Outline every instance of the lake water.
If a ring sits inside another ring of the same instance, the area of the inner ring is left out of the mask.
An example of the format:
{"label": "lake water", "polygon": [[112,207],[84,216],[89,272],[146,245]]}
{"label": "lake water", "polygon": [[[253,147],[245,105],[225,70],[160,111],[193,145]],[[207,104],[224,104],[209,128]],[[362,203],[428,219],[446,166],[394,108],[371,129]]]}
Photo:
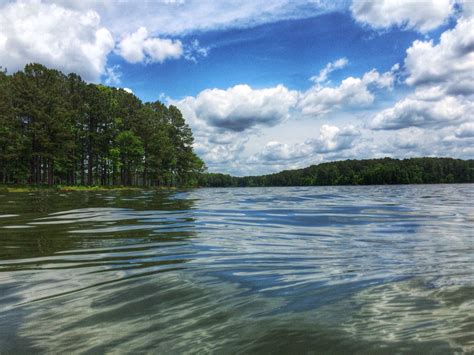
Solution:
{"label": "lake water", "polygon": [[440,354],[474,351],[474,185],[427,185],[416,186],[318,187],[203,189],[175,192],[150,192],[0,193],[0,352],[67,352],[194,353],[377,353],[416,352]]}

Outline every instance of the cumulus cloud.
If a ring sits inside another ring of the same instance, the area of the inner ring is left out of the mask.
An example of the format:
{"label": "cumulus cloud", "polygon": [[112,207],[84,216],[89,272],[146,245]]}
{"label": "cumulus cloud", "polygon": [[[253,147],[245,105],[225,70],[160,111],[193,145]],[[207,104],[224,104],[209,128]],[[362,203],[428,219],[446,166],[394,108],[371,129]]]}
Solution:
{"label": "cumulus cloud", "polygon": [[290,161],[301,158],[313,152],[310,146],[306,144],[288,145],[290,144],[283,143],[276,141],[269,141],[264,147],[260,153],[257,157],[258,160],[272,163],[277,162],[286,161]]}
{"label": "cumulus cloud", "polygon": [[457,127],[448,127],[438,132],[433,132],[433,135],[438,138],[436,144],[431,144],[429,149],[435,150],[435,154],[440,155],[471,159],[474,155],[474,123],[472,122],[467,122]]}
{"label": "cumulus cloud", "polygon": [[456,136],[456,133],[460,134],[463,130],[457,125],[442,127],[410,127],[404,128],[394,131],[365,131],[352,149],[346,151],[354,157],[361,158],[366,158],[383,157],[387,156],[397,158],[405,158],[417,156],[446,156],[464,159],[471,159],[474,153],[474,137],[468,137],[460,138]]}
{"label": "cumulus cloud", "polygon": [[336,152],[348,149],[352,147],[356,139],[360,134],[358,130],[353,126],[349,126],[341,128],[336,126],[327,125],[323,125],[320,130],[320,134],[318,138],[306,142],[314,147],[314,151],[318,153],[323,153]]}
{"label": "cumulus cloud", "polygon": [[52,4],[45,4],[38,1],[27,1],[7,4],[0,9],[0,65],[12,72],[21,69],[30,62],[39,62],[47,66],[57,68],[65,72],[76,72],[89,81],[98,81],[105,72],[107,56],[114,46],[114,41],[110,32],[100,25],[100,18],[96,11],[81,12]]}
{"label": "cumulus cloud", "polygon": [[324,68],[320,70],[319,74],[316,76],[311,77],[310,80],[316,83],[322,83],[326,81],[327,81],[329,74],[336,70],[344,68],[348,63],[348,62],[347,58],[343,57],[333,62],[328,63]]}
{"label": "cumulus cloud", "polygon": [[459,3],[462,9],[462,13],[467,17],[471,17],[474,16],[474,1],[470,0],[458,0],[458,5]]}
{"label": "cumulus cloud", "polygon": [[463,18],[459,19],[454,29],[444,32],[441,36],[438,44],[435,45],[432,40],[428,41],[415,41],[407,51],[407,55],[405,59],[405,65],[408,75],[406,82],[410,85],[415,86],[442,85],[446,94],[463,95],[469,95],[474,93],[474,18]]}
{"label": "cumulus cloud", "polygon": [[460,126],[460,127],[455,130],[455,136],[458,138],[474,138],[474,122],[468,122],[461,125]]}
{"label": "cumulus cloud", "polygon": [[425,0],[421,1],[405,0],[397,0],[399,1],[387,0],[368,1],[366,0],[354,0],[350,8],[353,16],[357,21],[377,29],[386,28],[396,26],[402,28],[418,30],[423,33],[435,29],[444,23],[453,11],[454,0]]}
{"label": "cumulus cloud", "polygon": [[[371,123],[372,128],[378,130],[387,130],[402,129],[408,127],[433,127],[440,128],[459,125],[469,124],[474,121],[474,19],[464,14],[457,21],[455,27],[441,34],[439,42],[435,45],[432,40],[426,41],[416,40],[407,50],[405,61],[406,83],[415,88],[414,92],[398,102],[393,106],[382,111],[375,115]],[[459,132],[451,136],[455,138],[464,133]]]}
{"label": "cumulus cloud", "polygon": [[[260,164],[277,168],[286,168],[302,165],[310,159],[314,163],[314,156],[323,156],[330,155],[335,157],[352,149],[360,136],[360,132],[352,126],[339,127],[327,124],[320,127],[318,136],[297,144],[288,144],[273,140],[263,147],[261,151],[249,158],[244,158],[249,136],[258,135],[261,131],[255,128],[275,126],[283,122],[288,118],[304,114],[318,117],[338,108],[354,106],[364,106],[373,102],[376,88],[392,89],[399,66],[395,65],[390,71],[382,74],[375,70],[368,71],[360,78],[350,77],[344,80],[335,88],[319,83],[306,92],[291,91],[282,85],[263,89],[254,89],[247,85],[238,85],[225,89],[206,89],[194,97],[186,97],[180,100],[168,100],[168,103],[175,105],[180,109],[192,128],[196,138],[195,149],[206,162],[212,171],[226,171],[240,174],[248,168],[247,164]],[[343,67],[346,60],[340,60],[329,64],[325,68]]]}
{"label": "cumulus cloud", "polygon": [[150,37],[146,28],[141,26],[138,30],[123,37],[118,45],[117,53],[130,63],[137,63],[141,62],[150,63],[161,63],[168,59],[175,59],[180,58],[183,54],[183,47],[181,41],[177,40],[166,39],[155,37]]}
{"label": "cumulus cloud", "polygon": [[289,90],[284,85],[279,85],[275,87],[262,89],[254,89],[247,85],[237,85],[226,90],[218,89],[208,89],[201,92],[195,97],[187,97],[174,103],[180,108],[194,121],[199,121],[212,127],[235,132],[241,132],[258,125],[269,126],[275,125],[288,117],[290,108],[295,105],[297,98],[297,93]]}
{"label": "cumulus cloud", "polygon": [[338,87],[333,87],[316,85],[311,88],[302,94],[298,106],[304,115],[319,117],[326,114],[333,110],[344,106],[353,107],[363,107],[373,103],[375,97],[370,89],[375,87],[391,89],[394,83],[396,70],[399,70],[397,65],[388,72],[381,74],[374,69],[364,74],[362,78],[349,77],[343,80]]}
{"label": "cumulus cloud", "polygon": [[[381,88],[392,89],[398,65],[394,65],[391,71],[381,74],[374,69],[364,74],[362,78],[347,77],[336,87],[323,86],[318,83],[305,92],[291,91],[281,84],[270,88],[254,89],[247,85],[239,85],[226,89],[207,89],[201,92],[195,97],[187,97],[181,100],[171,102],[180,108],[187,119],[199,130],[205,130],[206,126],[234,132],[241,132],[257,126],[273,126],[283,121],[290,116],[290,112],[298,109],[305,115],[317,117],[326,114],[335,109],[343,107],[366,106],[374,102],[374,94],[371,90],[375,88]],[[342,67],[347,60],[340,60],[329,64],[326,68]]]}
{"label": "cumulus cloud", "polygon": [[318,137],[304,141],[306,142],[291,145],[275,141],[271,141],[267,143],[259,154],[250,161],[256,162],[273,164],[276,162],[287,162],[301,159],[302,158],[311,158],[316,154],[322,154],[338,152],[352,148],[356,140],[360,136],[360,132],[353,126],[340,127],[329,125],[322,125],[319,131]]}
{"label": "cumulus cloud", "polygon": [[225,143],[212,141],[212,138],[202,136],[198,143],[194,146],[196,152],[204,159],[206,163],[212,167],[222,165],[230,162],[236,160],[238,155],[243,151],[248,140],[246,137],[242,137],[234,136],[232,141],[224,142]]}
{"label": "cumulus cloud", "polygon": [[438,127],[455,124],[468,119],[473,119],[474,109],[474,104],[470,101],[450,96],[446,96],[441,99],[433,101],[425,100],[420,100],[415,97],[408,97],[396,103],[395,105],[376,114],[371,124],[372,128],[378,130],[394,130],[409,127],[431,127],[438,126]]}
{"label": "cumulus cloud", "polygon": [[423,136],[426,130],[420,128],[414,127],[409,128],[402,129],[390,136],[390,137],[386,143],[388,143],[389,151],[395,149],[399,150],[400,149],[404,150],[415,151],[420,149],[424,142]]}
{"label": "cumulus cloud", "polygon": [[[195,97],[188,97],[181,100],[177,100],[167,99],[167,103],[177,106],[181,111],[186,120],[192,128],[195,139],[194,148],[196,152],[206,163],[210,171],[222,172],[235,174],[240,172],[242,167],[238,165],[238,161],[242,159],[249,137],[248,135],[236,130],[223,128],[219,125],[214,125],[208,120],[208,116],[202,113],[198,109],[201,104],[204,105],[199,96]],[[247,128],[252,131],[251,127]]]}

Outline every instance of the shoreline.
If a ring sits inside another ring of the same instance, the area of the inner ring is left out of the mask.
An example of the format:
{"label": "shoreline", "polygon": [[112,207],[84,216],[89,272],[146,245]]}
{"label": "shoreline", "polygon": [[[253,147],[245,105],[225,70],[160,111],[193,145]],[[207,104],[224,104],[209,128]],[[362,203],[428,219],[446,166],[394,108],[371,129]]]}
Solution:
{"label": "shoreline", "polygon": [[55,185],[51,186],[33,185],[0,185],[0,193],[5,192],[12,192],[16,193],[21,192],[73,192],[108,191],[141,191],[145,190],[166,191],[173,191],[177,189],[177,187],[138,187],[116,186],[69,186]]}
{"label": "shoreline", "polygon": [[38,186],[34,185],[30,186],[20,185],[17,186],[13,185],[10,186],[0,185],[0,193],[9,192],[7,193],[56,192],[91,192],[128,191],[176,191],[180,189],[200,189],[204,188],[210,189],[231,188],[229,189],[244,188],[258,188],[299,187],[345,187],[352,186],[359,187],[382,186],[411,186],[434,185],[459,185],[472,184],[472,182],[447,182],[441,183],[437,182],[435,183],[410,183],[402,184],[398,183],[392,184],[348,184],[326,185],[285,185],[251,186],[203,186],[161,187],[137,187],[115,186],[63,186],[59,185],[53,186]]}

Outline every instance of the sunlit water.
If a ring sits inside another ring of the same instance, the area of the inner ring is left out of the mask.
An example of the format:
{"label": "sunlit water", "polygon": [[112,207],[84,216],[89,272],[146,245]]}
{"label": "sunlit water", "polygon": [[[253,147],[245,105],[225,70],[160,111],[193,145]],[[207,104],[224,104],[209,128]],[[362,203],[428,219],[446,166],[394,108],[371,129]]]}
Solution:
{"label": "sunlit water", "polygon": [[220,189],[201,189],[178,192],[140,192],[0,193],[0,352],[107,352],[296,353],[393,353],[416,352],[442,354],[474,351],[474,185],[432,185],[423,186],[319,187]]}

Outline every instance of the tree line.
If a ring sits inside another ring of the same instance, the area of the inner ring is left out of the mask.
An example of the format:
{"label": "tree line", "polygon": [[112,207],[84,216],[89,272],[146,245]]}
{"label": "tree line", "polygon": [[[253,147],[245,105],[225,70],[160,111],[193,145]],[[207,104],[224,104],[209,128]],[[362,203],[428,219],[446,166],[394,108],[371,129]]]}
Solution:
{"label": "tree line", "polygon": [[474,160],[465,160],[446,158],[413,158],[401,160],[388,158],[381,159],[359,160],[349,160],[332,162],[315,165],[302,169],[283,171],[278,173],[260,176],[233,177],[229,175],[210,173],[200,175],[199,185],[211,187],[247,187],[270,186],[303,186],[326,185],[364,185],[387,184],[420,184],[443,183],[474,183]]}
{"label": "tree line", "polygon": [[218,187],[276,186],[345,185],[445,183],[457,183],[474,182],[474,160],[464,160],[445,158],[433,158],[350,160],[318,164],[302,169],[284,171],[274,174],[259,176],[235,177],[223,174],[205,173],[205,164],[193,151],[193,133],[176,106],[167,107],[160,102],[144,103],[134,95],[121,89],[86,83],[75,73],[67,75],[39,64],[29,64],[23,70],[10,75],[0,69],[0,184],[16,184],[140,186],[195,186]]}
{"label": "tree line", "polygon": [[67,75],[39,64],[28,64],[23,70],[10,75],[4,70],[0,70],[0,184],[59,184],[76,185],[179,186],[196,185],[200,174],[206,169],[204,163],[193,151],[193,133],[176,106],[167,107],[160,102],[144,103],[134,95],[121,89],[86,83],[75,73]]}

